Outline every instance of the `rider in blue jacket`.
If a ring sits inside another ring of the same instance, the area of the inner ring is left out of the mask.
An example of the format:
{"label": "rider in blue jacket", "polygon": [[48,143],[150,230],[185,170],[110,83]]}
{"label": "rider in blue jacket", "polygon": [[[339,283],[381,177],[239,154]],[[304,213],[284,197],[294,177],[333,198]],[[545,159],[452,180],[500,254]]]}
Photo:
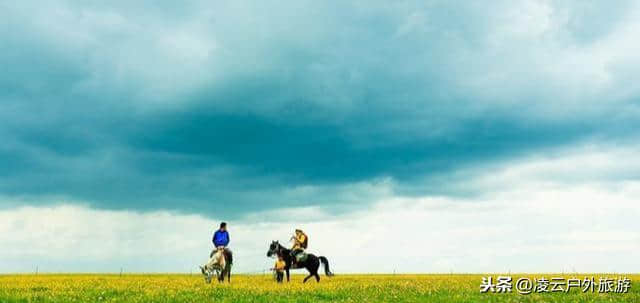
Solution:
{"label": "rider in blue jacket", "polygon": [[233,262],[233,258],[231,250],[227,248],[228,243],[229,245],[230,239],[229,234],[226,227],[226,222],[221,222],[218,230],[216,230],[212,238],[212,241],[215,247],[211,252],[209,257],[212,258],[218,249],[224,249],[225,258],[230,266]]}
{"label": "rider in blue jacket", "polygon": [[212,241],[215,247],[215,248],[222,247],[226,248],[226,247],[230,241],[229,233],[228,232],[226,228],[226,222],[222,222],[219,229],[215,232],[213,236]]}

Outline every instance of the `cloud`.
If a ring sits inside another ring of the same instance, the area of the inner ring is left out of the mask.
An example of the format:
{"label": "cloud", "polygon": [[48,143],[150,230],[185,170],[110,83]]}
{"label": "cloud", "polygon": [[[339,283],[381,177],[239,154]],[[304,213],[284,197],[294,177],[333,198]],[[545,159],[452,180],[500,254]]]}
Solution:
{"label": "cloud", "polygon": [[[623,182],[603,183],[598,179],[587,178],[577,182],[567,183],[561,178],[548,178],[558,162],[573,167],[572,174],[586,176],[596,175],[606,171],[625,171],[615,159],[634,151],[586,148],[569,151],[554,158],[528,159],[488,171],[478,177],[479,183],[506,184],[488,196],[472,198],[443,196],[437,197],[388,196],[364,208],[336,215],[315,207],[291,207],[278,210],[260,211],[229,221],[232,248],[236,254],[236,272],[259,273],[274,261],[266,257],[266,249],[271,240],[286,242],[295,227],[303,228],[311,237],[310,251],[327,256],[335,272],[609,272],[635,272],[639,270],[634,258],[640,239],[636,196],[640,193],[640,183],[634,178]],[[38,265],[40,271],[118,272],[122,266],[125,271],[164,272],[188,272],[196,269],[211,248],[210,235],[220,218],[206,214],[185,214],[163,211],[140,212],[98,210],[79,205],[79,201],[63,201],[60,205],[44,207],[23,206],[0,211],[0,242],[3,246],[0,268],[2,272],[30,272]],[[629,163],[630,170],[638,163],[634,160]]]}
{"label": "cloud", "polygon": [[460,177],[477,175],[482,169],[583,144],[627,145],[636,138],[639,86],[628,79],[636,79],[638,4],[624,1],[607,10],[582,2],[510,1],[476,4],[446,2],[342,3],[221,2],[190,1],[177,5],[165,2],[134,4],[120,1],[103,3],[44,2],[2,3],[0,63],[7,70],[0,78],[0,134],[4,140],[0,150],[0,193],[29,205],[48,205],[60,199],[82,201],[94,209],[165,210],[237,217],[274,208],[317,207],[330,212],[361,209],[389,196],[480,195],[502,190],[499,185],[466,187],[472,180]]}

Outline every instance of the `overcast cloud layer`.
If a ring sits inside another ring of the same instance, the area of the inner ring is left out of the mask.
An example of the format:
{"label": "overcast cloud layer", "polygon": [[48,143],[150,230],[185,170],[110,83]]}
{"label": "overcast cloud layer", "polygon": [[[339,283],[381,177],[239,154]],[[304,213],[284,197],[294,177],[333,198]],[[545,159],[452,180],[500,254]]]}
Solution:
{"label": "overcast cloud layer", "polygon": [[[279,240],[286,245],[293,226],[302,227],[311,237],[309,252],[327,256],[334,271],[339,273],[358,272],[392,273],[414,272],[598,272],[627,273],[640,271],[636,258],[640,245],[640,210],[637,206],[640,185],[638,181],[604,182],[589,177],[623,171],[636,172],[640,169],[640,161],[634,160],[621,167],[617,160],[638,153],[638,149],[628,150],[581,147],[554,157],[531,157],[478,176],[476,187],[497,188],[493,197],[472,201],[447,197],[398,198],[386,196],[366,209],[337,215],[312,207],[283,209],[261,212],[230,222],[231,244],[235,254],[235,272],[258,274],[271,267],[273,260],[265,256],[270,240]],[[93,210],[69,202],[64,205],[49,207],[21,207],[0,212],[0,243],[4,244],[0,254],[0,272],[48,272],[118,272],[121,268],[126,272],[196,272],[211,247],[209,240],[212,229],[221,218],[207,218],[200,215],[182,215],[160,211],[142,213]],[[563,182],[573,176],[581,176],[581,182]]]}
{"label": "overcast cloud layer", "polygon": [[[0,3],[0,179],[0,210],[7,216],[50,211],[53,220],[78,212],[86,217],[107,216],[109,224],[164,214],[200,220],[208,234],[215,219],[235,220],[255,236],[258,224],[277,224],[263,214],[313,209],[319,222],[380,215],[388,202],[398,213],[435,198],[452,213],[493,203],[522,210],[531,208],[529,196],[537,191],[527,171],[556,185],[566,199],[553,201],[578,207],[608,200],[591,200],[591,194],[608,195],[640,179],[637,167],[629,161],[636,157],[640,112],[640,41],[640,5],[631,1],[604,2],[566,1],[499,1],[471,3],[467,1],[258,1],[183,1],[178,4],[168,1],[82,1],[6,1]],[[575,170],[570,164],[578,156],[589,172]],[[512,172],[497,179],[490,173],[501,170]],[[132,226],[128,232],[143,233],[146,227]],[[615,196],[632,205],[633,196]],[[614,207],[605,220],[613,220],[618,213]],[[592,193],[574,195],[573,187]],[[336,222],[334,233],[343,233],[343,227]],[[508,202],[500,197],[511,192]],[[114,231],[112,239],[123,237]]]}

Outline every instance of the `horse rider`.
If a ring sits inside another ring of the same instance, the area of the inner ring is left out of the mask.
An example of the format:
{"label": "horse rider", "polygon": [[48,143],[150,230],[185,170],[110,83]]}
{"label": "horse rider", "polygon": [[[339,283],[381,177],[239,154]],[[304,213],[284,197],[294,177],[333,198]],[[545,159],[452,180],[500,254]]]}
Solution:
{"label": "horse rider", "polygon": [[212,239],[215,249],[211,252],[210,256],[211,258],[214,254],[216,250],[224,250],[227,255],[230,254],[230,250],[227,247],[228,243],[229,245],[230,239],[229,234],[227,230],[227,223],[225,222],[221,222],[218,231],[217,229],[213,235]]}
{"label": "horse rider", "polygon": [[295,235],[291,238],[294,242],[291,252],[291,256],[293,257],[293,263],[296,264],[301,261],[304,255],[304,251],[308,245],[308,236],[300,229],[295,229]]}

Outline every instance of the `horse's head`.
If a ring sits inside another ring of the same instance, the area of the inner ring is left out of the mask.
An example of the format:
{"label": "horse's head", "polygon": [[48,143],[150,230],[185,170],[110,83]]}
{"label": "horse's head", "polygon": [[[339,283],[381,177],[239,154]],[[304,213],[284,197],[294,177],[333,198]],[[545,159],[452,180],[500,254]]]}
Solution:
{"label": "horse's head", "polygon": [[280,245],[278,241],[272,241],[267,252],[267,257],[271,257],[277,253],[279,249]]}
{"label": "horse's head", "polygon": [[207,283],[211,283],[213,275],[214,275],[214,271],[211,269],[206,265],[204,266],[200,266],[200,268],[204,277],[205,282]]}

